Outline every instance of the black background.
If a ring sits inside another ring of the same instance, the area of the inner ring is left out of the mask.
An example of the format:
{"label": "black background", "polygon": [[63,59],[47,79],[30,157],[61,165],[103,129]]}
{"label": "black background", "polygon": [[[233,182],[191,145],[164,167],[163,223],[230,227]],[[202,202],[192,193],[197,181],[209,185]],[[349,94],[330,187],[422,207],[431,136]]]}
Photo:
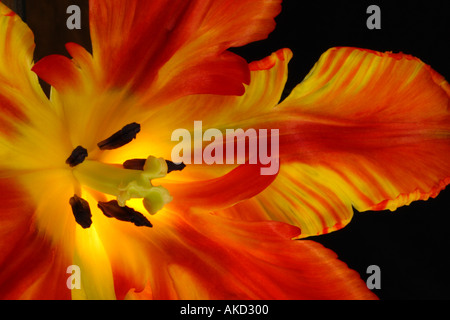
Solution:
{"label": "black background", "polygon": [[[277,17],[277,28],[267,39],[233,50],[251,61],[263,58],[280,48],[289,47],[295,54],[289,65],[289,77],[286,89],[286,94],[303,79],[323,52],[334,46],[351,46],[383,51],[404,52],[418,57],[450,80],[449,46],[450,30],[450,11],[447,0],[414,2],[410,1],[318,1],[284,0],[282,13]],[[359,272],[365,281],[368,276],[366,270],[369,265],[378,265],[381,269],[381,289],[373,291],[382,299],[450,299],[449,261],[450,235],[448,230],[450,225],[450,191],[447,187],[436,199],[416,202],[395,212],[373,212],[355,213],[355,217],[346,228],[330,234],[312,238],[336,252],[340,259]],[[36,61],[46,55],[54,53],[67,54],[64,49],[64,42],[75,41],[89,48],[89,40],[87,16],[87,1],[51,0],[32,1],[25,2],[26,19],[36,36]],[[69,4],[78,4],[82,9],[82,30],[66,30],[65,21],[67,16],[65,10]],[[381,30],[368,30],[365,22],[369,16],[366,12],[367,6],[377,4],[381,9]]]}
{"label": "black background", "polygon": [[[447,79],[450,79],[449,45],[450,33],[450,16],[449,1],[336,1],[332,2],[287,0],[283,2],[283,11],[277,18],[277,28],[267,39],[233,51],[240,54],[250,61],[263,58],[279,48],[288,47],[293,51],[294,56],[289,65],[289,79],[287,85],[287,93],[304,78],[323,52],[334,46],[346,46],[359,47],[382,51],[404,52],[415,56],[430,65]],[[450,246],[450,191],[448,187],[435,199],[415,202],[394,212],[389,211],[356,213],[353,220],[346,228],[330,234],[311,238],[336,252],[340,259],[359,272],[364,280],[368,279],[367,266],[378,265],[381,270],[381,290],[372,290],[382,299],[450,299],[450,262],[448,257]],[[366,20],[371,15],[366,13],[367,7],[374,4],[381,8],[381,30],[369,30],[366,26]]]}

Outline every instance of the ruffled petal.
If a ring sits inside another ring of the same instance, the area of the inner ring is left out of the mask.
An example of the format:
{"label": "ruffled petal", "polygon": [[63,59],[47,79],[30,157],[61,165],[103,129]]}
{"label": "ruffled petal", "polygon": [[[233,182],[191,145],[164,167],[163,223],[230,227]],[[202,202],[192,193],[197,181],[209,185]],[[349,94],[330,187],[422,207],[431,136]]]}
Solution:
{"label": "ruffled petal", "polygon": [[211,1],[119,1],[111,2],[98,0],[90,2],[90,22],[93,56],[91,57],[78,46],[71,45],[67,48],[75,59],[69,74],[78,76],[70,77],[63,73],[53,70],[52,64],[64,65],[64,71],[69,69],[69,60],[63,63],[64,58],[51,56],[40,61],[34,69],[41,77],[60,90],[78,82],[80,74],[88,72],[90,77],[100,88],[127,88],[133,93],[138,93],[145,96],[145,108],[152,107],[161,100],[172,100],[182,96],[197,93],[230,94],[242,94],[244,90],[243,83],[248,83],[249,79],[248,67],[244,59],[225,50],[230,47],[241,46],[247,43],[265,38],[276,27],[273,19],[281,10],[280,1]]}
{"label": "ruffled petal", "polygon": [[302,227],[302,233],[296,236],[301,237],[322,234],[340,229],[349,223],[353,215],[352,203],[340,188],[342,182],[336,179],[334,174],[329,170],[318,167],[313,167],[300,163],[282,163],[277,177],[271,185],[253,198],[221,211],[219,215],[242,220],[270,220],[281,221]]}
{"label": "ruffled petal", "polygon": [[[253,201],[267,210],[257,210],[254,216],[243,214],[250,219],[271,218],[296,224],[302,229],[302,235],[315,235],[341,228],[352,218],[352,205],[359,211],[388,209],[393,210],[414,200],[424,200],[436,196],[450,181],[450,167],[447,160],[450,155],[449,85],[440,75],[418,59],[404,54],[382,53],[352,48],[334,48],[325,53],[302,83],[298,85],[287,99],[271,112],[250,120],[254,128],[280,128],[281,169],[276,181]],[[244,215],[233,209],[230,215]]]}
{"label": "ruffled petal", "polygon": [[[248,65],[251,71],[251,82],[246,87],[245,95],[239,96],[197,95],[188,96],[178,100],[164,107],[164,109],[152,115],[144,124],[148,123],[148,127],[158,132],[166,132],[168,127],[173,130],[180,128],[185,128],[192,131],[194,121],[202,121],[203,129],[214,128],[224,129],[227,128],[238,128],[242,121],[272,110],[280,101],[288,75],[288,64],[292,57],[292,51],[289,49],[280,49],[271,55],[260,61],[253,62]],[[182,116],[176,117],[169,117],[170,114],[182,114]],[[163,137],[169,141],[170,137]]]}
{"label": "ruffled petal", "polygon": [[168,228],[173,229],[173,233],[167,232],[158,234],[158,247],[163,254],[154,261],[154,271],[152,275],[151,290],[154,299],[372,299],[376,296],[370,292],[357,273],[347,268],[345,264],[336,259],[336,254],[312,241],[295,241],[290,239],[298,233],[297,228],[279,222],[260,222],[246,223],[225,219],[214,215],[194,214],[187,211],[182,213],[173,212],[165,220]]}

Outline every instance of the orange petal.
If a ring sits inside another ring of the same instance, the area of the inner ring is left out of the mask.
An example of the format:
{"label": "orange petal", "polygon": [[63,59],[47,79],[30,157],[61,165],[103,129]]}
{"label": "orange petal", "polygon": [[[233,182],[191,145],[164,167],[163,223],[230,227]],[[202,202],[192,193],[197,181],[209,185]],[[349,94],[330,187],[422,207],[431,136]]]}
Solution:
{"label": "orange petal", "polygon": [[313,167],[299,163],[282,163],[278,176],[269,187],[251,199],[240,203],[233,207],[222,210],[219,215],[242,220],[272,220],[286,222],[300,227],[302,231],[297,237],[304,237],[331,232],[340,229],[350,222],[353,215],[352,205],[346,194],[340,190],[342,181],[333,178],[333,172],[318,166]]}
{"label": "orange petal", "polygon": [[279,222],[260,222],[246,223],[225,219],[214,215],[194,214],[188,211],[181,213],[171,212],[167,227],[173,230],[173,235],[167,231],[158,235],[158,247],[164,254],[154,261],[154,271],[151,291],[154,299],[372,299],[376,297],[368,289],[357,273],[347,268],[345,264],[336,259],[336,254],[312,241],[295,241],[290,239],[298,233],[297,228]]}
{"label": "orange petal", "polygon": [[[288,49],[281,49],[261,61],[250,63],[251,75],[251,83],[247,85],[245,94],[241,96],[196,95],[185,97],[165,106],[162,112],[155,113],[147,122],[152,129],[162,131],[167,128],[175,129],[180,128],[193,129],[193,122],[197,120],[202,120],[204,130],[211,128],[239,128],[240,122],[246,120],[273,109],[279,102],[287,80],[288,68],[288,64],[292,57],[292,52]],[[184,116],[176,117],[168,117],[167,114],[181,114]]]}
{"label": "orange petal", "polygon": [[[353,48],[333,48],[324,54],[302,83],[295,88],[289,97],[272,112],[252,120],[255,127],[280,129],[280,145],[281,171],[273,185],[255,198],[258,206],[266,208],[249,219],[271,218],[299,225],[304,235],[318,234],[341,228],[351,219],[353,206],[359,211],[388,209],[393,210],[412,201],[434,197],[450,182],[450,167],[448,161],[450,150],[449,84],[440,75],[418,59],[404,54],[381,53]],[[236,210],[229,215],[236,216]]]}
{"label": "orange petal", "polygon": [[[249,71],[245,60],[225,50],[231,47],[241,46],[247,43],[265,38],[275,27],[274,18],[281,9],[279,0],[265,1],[221,1],[156,1],[120,0],[113,3],[98,0],[90,2],[90,23],[93,52],[93,57],[78,47],[71,44],[68,49],[75,59],[70,74],[84,73],[101,88],[126,88],[133,92],[145,95],[146,107],[157,104],[161,100],[173,100],[179,97],[196,93],[233,94],[242,94],[244,90],[243,83],[249,82]],[[34,69],[43,79],[59,88],[71,85],[74,80],[66,74],[51,70],[54,61],[61,65],[62,58],[51,56],[39,62]]]}
{"label": "orange petal", "polygon": [[[418,59],[407,55],[376,52],[350,48],[330,49],[321,59],[305,81],[299,85],[280,107],[283,111],[288,112],[295,109],[301,116],[292,121],[292,127],[299,125],[296,129],[299,139],[287,141],[286,148],[297,144],[296,153],[285,150],[287,154],[305,154],[299,147],[307,149],[309,155],[301,157],[311,164],[320,164],[329,169],[335,169],[338,175],[346,181],[348,195],[358,210],[379,209],[394,209],[411,201],[435,196],[449,183],[450,167],[446,160],[450,153],[450,122],[449,105],[450,87],[444,78]],[[315,142],[309,139],[309,135],[301,129],[317,132]],[[317,115],[322,122],[306,119]],[[312,159],[319,149],[321,154],[318,159]],[[332,118],[333,122],[325,123]],[[332,67],[341,64],[339,68]]]}

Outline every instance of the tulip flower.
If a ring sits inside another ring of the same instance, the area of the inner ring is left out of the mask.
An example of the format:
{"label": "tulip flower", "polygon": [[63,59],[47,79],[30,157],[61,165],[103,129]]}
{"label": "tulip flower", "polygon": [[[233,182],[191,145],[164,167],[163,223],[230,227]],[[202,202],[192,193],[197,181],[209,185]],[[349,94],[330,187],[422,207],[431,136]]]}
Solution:
{"label": "tulip flower", "polygon": [[[73,42],[66,45],[72,59],[53,54],[33,64],[33,34],[17,15],[0,3],[0,193],[2,204],[0,234],[0,297],[8,299],[370,299],[375,297],[355,271],[349,269],[333,252],[304,237],[330,232],[346,226],[352,216],[352,206],[359,210],[391,209],[437,195],[450,182],[449,153],[449,85],[440,75],[418,59],[404,54],[381,53],[357,48],[333,48],[323,54],[313,69],[283,102],[279,102],[287,77],[287,65],[293,54],[285,48],[262,60],[249,63],[226,49],[262,39],[275,28],[273,19],[280,11],[280,1],[229,0],[199,1],[94,1],[89,2],[92,54]],[[272,130],[279,132],[279,174],[263,175],[264,163],[206,164],[180,164],[170,161],[173,148],[172,131],[181,128],[189,129],[200,119],[204,128]],[[69,288],[67,269],[76,264],[80,273],[80,287]],[[38,83],[38,76],[53,86],[48,100]]]}

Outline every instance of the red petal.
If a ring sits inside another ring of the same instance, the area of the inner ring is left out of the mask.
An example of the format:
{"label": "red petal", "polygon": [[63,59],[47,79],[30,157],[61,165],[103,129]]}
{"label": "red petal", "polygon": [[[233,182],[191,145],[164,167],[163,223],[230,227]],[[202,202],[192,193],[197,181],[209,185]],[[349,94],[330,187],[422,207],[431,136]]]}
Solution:
{"label": "red petal", "polygon": [[187,208],[201,208],[210,210],[219,209],[231,206],[239,202],[252,197],[264,190],[275,179],[276,175],[260,175],[261,165],[244,164],[239,166],[223,176],[213,179],[201,181],[171,183],[167,182],[162,183],[169,191],[174,200],[168,206],[173,206]]}
{"label": "red petal", "polygon": [[[376,52],[352,48],[335,48],[326,52],[303,82],[296,87],[289,97],[271,112],[249,121],[253,127],[280,129],[280,146],[281,168],[276,181],[253,201],[265,209],[247,219],[269,218],[294,223],[300,226],[304,235],[321,233],[342,228],[351,218],[353,205],[358,211],[389,209],[393,210],[412,201],[434,197],[450,182],[450,144],[449,85],[442,77],[418,59],[407,55]],[[230,216],[245,215],[236,208]]]}
{"label": "red petal", "polygon": [[[82,80],[80,72],[74,66],[72,62],[67,58],[63,56],[57,55],[50,55],[42,59],[33,67],[33,71],[41,77],[45,81],[52,84],[53,87],[59,91],[63,91],[69,88],[70,85],[70,89],[76,88],[80,88],[82,84]],[[65,77],[61,77],[62,74]]]}
{"label": "red petal", "polygon": [[167,254],[155,260],[155,272],[152,284],[152,294],[155,299],[327,299],[371,299],[376,298],[368,289],[357,273],[347,268],[345,264],[337,260],[334,253],[318,244],[311,241],[295,241],[290,239],[300,232],[294,227],[282,223],[272,222],[264,222],[244,223],[204,214],[200,215],[184,212],[179,214],[170,213],[169,227],[175,231],[174,236],[169,232],[159,235],[158,248]]}
{"label": "red petal", "polygon": [[35,229],[33,214],[34,208],[29,197],[25,196],[23,192],[12,179],[0,179],[0,200],[2,207],[0,214],[1,223],[0,228],[0,298],[5,299],[70,299],[71,292],[66,285],[66,280],[69,275],[65,273],[67,267],[72,264],[70,259],[52,245],[44,236]]}
{"label": "red petal", "polygon": [[[90,23],[93,48],[93,59],[87,57],[87,53],[79,50],[70,50],[75,61],[69,74],[76,74],[75,68],[80,67],[89,73],[88,77],[95,80],[100,88],[123,87],[146,96],[145,100],[153,105],[158,101],[170,99],[196,93],[233,94],[241,94],[245,91],[242,83],[248,83],[249,77],[248,64],[241,58],[224,50],[265,38],[275,25],[273,19],[280,11],[280,0],[266,1],[259,0],[207,1],[155,1],[121,0],[112,2],[96,0],[90,2]],[[49,71],[54,61],[58,62],[56,57],[52,56],[39,62],[34,70],[51,84],[61,86],[61,81],[73,86],[73,80],[65,72]]]}

